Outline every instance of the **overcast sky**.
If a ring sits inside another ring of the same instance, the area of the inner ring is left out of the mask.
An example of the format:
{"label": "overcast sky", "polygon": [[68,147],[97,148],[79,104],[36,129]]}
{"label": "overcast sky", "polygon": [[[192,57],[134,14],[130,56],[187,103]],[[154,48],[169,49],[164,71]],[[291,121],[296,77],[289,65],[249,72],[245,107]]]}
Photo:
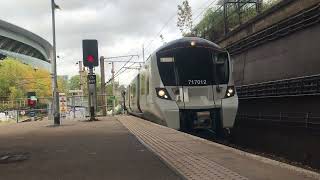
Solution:
{"label": "overcast sky", "polygon": [[[146,48],[146,57],[162,44],[161,39],[155,36],[171,17],[175,15],[177,11],[177,5],[181,4],[182,0],[55,0],[57,4],[62,8],[56,12],[57,54],[61,57],[57,61],[59,75],[67,75],[71,76],[77,74],[79,68],[75,63],[82,58],[82,47],[81,43],[82,39],[97,39],[99,42],[99,55],[107,56],[114,56],[130,54],[141,54],[142,44],[149,45],[152,40],[152,44]],[[51,21],[50,0],[1,0],[0,5],[1,9],[0,16],[1,19],[22,27],[42,37],[52,43]],[[165,41],[168,41],[182,37],[176,25],[177,18],[174,17],[161,33],[164,37]],[[194,18],[207,6],[213,1],[211,0],[189,0],[194,14]],[[133,70],[118,77],[121,84],[127,84],[136,72]],[[106,62],[107,78],[110,78],[110,66]],[[121,64],[116,64],[116,72],[121,66]],[[95,71],[99,74],[99,68]],[[127,59],[119,59],[124,61]]]}

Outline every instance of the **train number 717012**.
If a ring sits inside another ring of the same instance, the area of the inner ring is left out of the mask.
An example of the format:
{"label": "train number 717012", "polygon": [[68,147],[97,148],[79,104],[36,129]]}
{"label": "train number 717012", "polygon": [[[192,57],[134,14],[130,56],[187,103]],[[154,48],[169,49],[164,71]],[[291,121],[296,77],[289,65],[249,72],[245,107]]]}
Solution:
{"label": "train number 717012", "polygon": [[206,85],[207,84],[207,80],[188,80],[188,84],[191,85]]}

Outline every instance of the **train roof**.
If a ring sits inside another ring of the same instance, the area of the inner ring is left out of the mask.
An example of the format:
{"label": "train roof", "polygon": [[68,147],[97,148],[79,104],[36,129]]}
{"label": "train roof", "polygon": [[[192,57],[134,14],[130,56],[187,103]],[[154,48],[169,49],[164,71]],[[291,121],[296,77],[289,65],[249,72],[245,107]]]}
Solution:
{"label": "train roof", "polygon": [[170,42],[162,46],[158,49],[157,48],[156,52],[164,51],[170,49],[185,47],[192,47],[191,42],[195,42],[195,47],[203,47],[215,49],[220,51],[224,51],[226,50],[222,48],[218,45],[212,42],[202,38],[194,37],[183,37],[185,38],[178,39]]}

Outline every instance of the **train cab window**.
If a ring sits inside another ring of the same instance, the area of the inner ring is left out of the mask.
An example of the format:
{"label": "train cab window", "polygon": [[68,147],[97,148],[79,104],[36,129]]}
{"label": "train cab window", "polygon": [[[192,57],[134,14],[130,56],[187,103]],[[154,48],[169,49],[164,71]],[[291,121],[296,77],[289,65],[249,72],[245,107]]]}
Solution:
{"label": "train cab window", "polygon": [[229,80],[229,67],[228,54],[224,52],[215,51],[207,48],[203,48],[180,48],[169,50],[165,52],[159,53],[158,61],[158,65],[160,76],[162,81],[165,86],[204,86],[218,84],[227,84]]}
{"label": "train cab window", "polygon": [[229,80],[229,67],[228,54],[226,53],[219,53],[217,54],[214,55],[215,64],[214,62],[215,78],[216,84],[227,84]]}
{"label": "train cab window", "polygon": [[213,81],[213,72],[212,65],[213,63],[212,58],[212,54],[210,50],[205,48],[181,48],[175,50],[175,54],[176,60],[175,64],[178,74],[179,81],[179,85],[186,86],[203,86],[212,85]]}
{"label": "train cab window", "polygon": [[173,57],[171,52],[170,51],[168,52],[163,52],[158,54],[157,63],[160,76],[162,81],[165,86],[176,86],[177,84],[176,80],[175,71],[174,57]]}

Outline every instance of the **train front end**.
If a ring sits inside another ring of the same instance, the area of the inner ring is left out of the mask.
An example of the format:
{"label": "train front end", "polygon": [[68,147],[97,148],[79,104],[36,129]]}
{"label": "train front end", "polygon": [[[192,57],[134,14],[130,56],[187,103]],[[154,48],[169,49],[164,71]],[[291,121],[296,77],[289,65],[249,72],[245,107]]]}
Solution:
{"label": "train front end", "polygon": [[157,97],[157,101],[160,105],[161,110],[168,126],[175,125],[172,128],[188,131],[198,129],[209,129],[219,133],[224,129],[232,128],[234,124],[238,106],[238,98],[236,93],[232,76],[232,67],[229,54],[214,43],[200,38],[184,38],[168,44],[156,52],[157,61],[157,65],[160,77],[160,85],[156,89]]}

